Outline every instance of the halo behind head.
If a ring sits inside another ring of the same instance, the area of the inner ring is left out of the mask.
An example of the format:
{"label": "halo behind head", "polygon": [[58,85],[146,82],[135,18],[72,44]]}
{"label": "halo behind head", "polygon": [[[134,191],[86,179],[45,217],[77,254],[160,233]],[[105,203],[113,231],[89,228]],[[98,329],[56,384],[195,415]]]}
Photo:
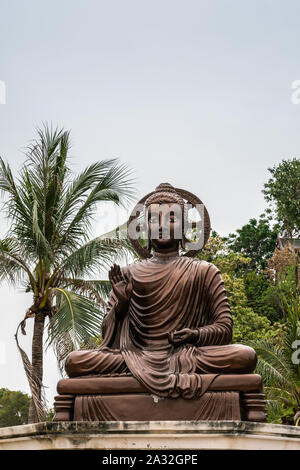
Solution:
{"label": "halo behind head", "polygon": [[[144,216],[144,226],[147,226],[146,212],[150,204],[178,203],[183,209],[183,213],[184,221],[187,220],[187,205],[185,201],[192,207],[196,208],[200,216],[202,224],[202,238],[203,242],[200,248],[195,249],[191,249],[182,255],[186,257],[195,257],[204,247],[210,235],[210,220],[208,212],[201,200],[194,194],[186,190],[174,187],[168,183],[161,183],[154,191],[144,196],[136,205],[132,211],[127,223],[128,238],[136,253],[142,258],[151,258],[152,256],[151,252],[141,245],[138,239],[130,235],[129,227],[134,226],[142,212]],[[201,212],[197,209],[200,205],[203,209]]]}

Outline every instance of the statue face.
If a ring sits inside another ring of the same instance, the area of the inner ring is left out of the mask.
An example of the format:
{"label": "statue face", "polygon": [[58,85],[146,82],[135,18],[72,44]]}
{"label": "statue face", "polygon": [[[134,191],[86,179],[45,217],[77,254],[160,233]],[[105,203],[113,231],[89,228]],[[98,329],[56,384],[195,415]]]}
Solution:
{"label": "statue face", "polygon": [[161,249],[173,248],[177,250],[179,241],[182,237],[182,209],[180,205],[175,203],[166,203],[162,204],[151,204],[148,209],[148,228],[149,232],[148,235],[151,239],[154,248]]}

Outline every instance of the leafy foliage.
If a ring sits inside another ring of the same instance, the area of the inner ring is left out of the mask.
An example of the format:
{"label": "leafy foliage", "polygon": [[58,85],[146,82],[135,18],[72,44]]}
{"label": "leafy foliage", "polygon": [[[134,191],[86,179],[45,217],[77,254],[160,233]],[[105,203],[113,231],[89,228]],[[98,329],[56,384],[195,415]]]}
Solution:
{"label": "leafy foliage", "polygon": [[282,230],[286,230],[290,234],[300,232],[300,160],[295,158],[288,160],[284,160],[277,166],[268,169],[272,176],[264,186],[263,194],[265,198],[270,204],[273,210]]}
{"label": "leafy foliage", "polygon": [[246,297],[244,281],[241,277],[235,279],[226,274],[222,274],[227,292],[233,318],[234,325],[233,334],[233,338],[234,342],[239,342],[246,343],[251,340],[260,338],[264,338],[267,336],[276,334],[271,325],[271,323],[265,316],[260,315],[247,305],[247,297]]}
{"label": "leafy foliage", "polygon": [[247,257],[240,253],[237,253],[230,248],[226,243],[226,239],[217,234],[214,230],[211,236],[208,241],[201,253],[198,255],[199,259],[203,259],[216,265],[220,269],[221,273],[226,273],[232,276],[240,275],[247,270],[251,259]]}
{"label": "leafy foliage", "polygon": [[281,335],[277,341],[269,339],[257,340],[249,343],[255,348],[258,355],[258,359],[257,373],[261,374],[267,394],[270,412],[274,420],[278,417],[278,413],[290,414],[292,410],[295,413],[300,410],[300,307],[298,297],[291,301],[283,297],[282,300],[285,307],[285,320],[284,329]]}
{"label": "leafy foliage", "polygon": [[248,268],[252,270],[258,270],[266,267],[266,260],[271,257],[274,251],[278,234],[278,224],[271,228],[270,219],[266,214],[262,214],[259,219],[250,219],[248,223],[237,230],[235,234],[230,234],[226,240],[228,247],[237,253],[239,253],[251,259],[250,260]]}
{"label": "leafy foliage", "polygon": [[6,388],[0,388],[0,427],[13,426],[19,425],[26,424],[28,419],[28,414],[30,401],[30,397],[26,394],[19,391],[12,391]]}

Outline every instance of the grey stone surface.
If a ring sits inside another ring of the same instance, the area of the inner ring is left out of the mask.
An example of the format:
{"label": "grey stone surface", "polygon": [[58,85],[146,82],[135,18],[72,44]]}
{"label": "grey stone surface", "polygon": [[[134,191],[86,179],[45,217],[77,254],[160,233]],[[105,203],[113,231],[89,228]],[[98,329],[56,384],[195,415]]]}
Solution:
{"label": "grey stone surface", "polygon": [[47,449],[254,449],[294,449],[300,450],[300,427],[233,421],[163,421],[139,422],[130,421],[122,422],[113,422],[49,422],[4,428],[0,428],[0,450],[9,449],[34,449],[38,450]]}

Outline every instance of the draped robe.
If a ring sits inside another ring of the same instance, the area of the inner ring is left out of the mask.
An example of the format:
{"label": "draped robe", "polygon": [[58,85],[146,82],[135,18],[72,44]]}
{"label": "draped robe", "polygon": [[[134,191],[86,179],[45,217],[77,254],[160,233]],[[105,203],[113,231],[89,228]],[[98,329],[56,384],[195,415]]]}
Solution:
{"label": "draped robe", "polygon": [[[221,373],[248,373],[254,370],[256,363],[256,355],[252,348],[236,344],[230,345],[233,324],[228,301],[221,274],[213,264],[186,257],[155,257],[135,263],[121,269],[126,281],[131,281],[133,288],[127,312],[119,318],[116,312],[117,300],[112,291],[102,327],[103,340],[98,350],[84,351],[75,351],[68,356],[66,363],[66,371],[70,377],[80,376],[92,374],[109,375],[131,374],[152,393],[161,397],[175,397],[193,398],[203,394],[217,375]],[[172,345],[168,339],[168,333],[186,328],[197,330],[197,341],[191,344]]]}

